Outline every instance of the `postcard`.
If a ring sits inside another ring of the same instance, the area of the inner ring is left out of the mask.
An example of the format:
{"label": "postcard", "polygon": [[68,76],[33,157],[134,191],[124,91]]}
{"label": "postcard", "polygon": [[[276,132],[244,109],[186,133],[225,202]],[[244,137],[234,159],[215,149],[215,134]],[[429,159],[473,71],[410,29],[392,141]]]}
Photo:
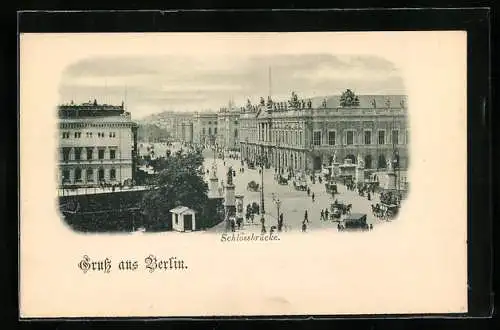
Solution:
{"label": "postcard", "polygon": [[171,317],[467,313],[467,214],[466,31],[414,31],[408,32],[210,33],[20,34],[20,316],[24,318],[67,317]]}

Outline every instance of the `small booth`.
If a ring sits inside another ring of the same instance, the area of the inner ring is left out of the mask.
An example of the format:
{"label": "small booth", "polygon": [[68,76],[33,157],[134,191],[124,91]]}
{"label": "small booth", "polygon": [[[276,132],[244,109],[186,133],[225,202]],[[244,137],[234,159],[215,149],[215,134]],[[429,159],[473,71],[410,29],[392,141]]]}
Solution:
{"label": "small booth", "polygon": [[170,210],[172,217],[172,230],[183,232],[188,231],[196,231],[196,224],[195,211],[187,207],[183,206],[179,206]]}

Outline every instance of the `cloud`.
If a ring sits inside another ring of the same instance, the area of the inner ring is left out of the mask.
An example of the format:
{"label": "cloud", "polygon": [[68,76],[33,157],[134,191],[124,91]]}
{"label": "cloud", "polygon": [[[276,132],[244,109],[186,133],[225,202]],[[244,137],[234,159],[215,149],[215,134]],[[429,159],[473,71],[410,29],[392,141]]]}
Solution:
{"label": "cloud", "polygon": [[[134,115],[139,117],[167,109],[189,110],[193,111],[210,108],[214,110],[226,105],[230,98],[242,103],[248,98],[255,102],[262,96],[267,96],[270,88],[273,96],[289,97],[291,90],[308,97],[335,94],[349,88],[362,93],[384,93],[384,89],[393,94],[396,90],[404,91],[403,80],[399,72],[391,62],[379,57],[369,56],[338,56],[330,54],[322,54],[258,56],[194,56],[157,56],[141,57],[91,58],[74,64],[66,69],[60,88],[61,102],[72,100],[80,102],[95,98],[109,102],[120,103],[126,97],[129,107]],[[269,84],[269,67],[272,73],[271,86]]]}

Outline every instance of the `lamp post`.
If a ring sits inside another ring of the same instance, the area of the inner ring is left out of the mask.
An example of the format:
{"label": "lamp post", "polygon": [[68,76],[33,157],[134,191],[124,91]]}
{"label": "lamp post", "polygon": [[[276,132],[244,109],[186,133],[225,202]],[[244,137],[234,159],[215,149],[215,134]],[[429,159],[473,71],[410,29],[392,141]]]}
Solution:
{"label": "lamp post", "polygon": [[279,225],[280,217],[280,210],[281,202],[278,196],[273,193],[273,200],[276,205],[277,209],[277,219]]}
{"label": "lamp post", "polygon": [[262,215],[265,214],[264,197],[264,179],[263,181],[264,166],[265,158],[263,149],[262,147],[260,155],[258,156],[258,160],[260,164],[261,170],[261,195],[260,197],[261,201],[260,206],[260,212]]}

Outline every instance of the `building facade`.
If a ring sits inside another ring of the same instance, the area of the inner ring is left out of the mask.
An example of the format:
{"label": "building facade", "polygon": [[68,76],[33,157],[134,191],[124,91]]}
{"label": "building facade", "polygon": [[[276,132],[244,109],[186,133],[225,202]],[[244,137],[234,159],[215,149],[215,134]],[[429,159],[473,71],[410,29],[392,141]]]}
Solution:
{"label": "building facade", "polygon": [[357,106],[341,106],[340,96],[335,96],[322,100],[302,100],[293,106],[283,102],[256,106],[247,106],[241,116],[241,150],[243,158],[254,162],[258,160],[258,155],[263,155],[271,167],[298,170],[319,170],[335,161],[342,163],[347,157],[354,163],[363,163],[366,169],[383,170],[387,168],[387,162],[394,159],[394,153],[399,159],[399,168],[403,169],[408,167],[408,153],[407,148],[409,132],[407,122],[406,96],[398,95],[361,95]]}
{"label": "building facade", "polygon": [[199,112],[194,114],[193,119],[193,143],[199,145],[215,145],[217,139],[218,133],[218,120],[217,113],[213,112]]}
{"label": "building facade", "polygon": [[219,148],[226,151],[234,151],[239,150],[240,145],[239,140],[239,123],[240,113],[239,109],[232,107],[226,108],[221,108],[217,114],[218,128],[216,143]]}
{"label": "building facade", "polygon": [[135,177],[137,142],[137,125],[131,119],[130,113],[125,111],[124,106],[100,105],[96,101],[92,103],[62,105],[58,106],[59,123],[59,181],[61,186],[78,187],[88,187],[97,186],[103,183],[114,184],[122,184],[127,181],[133,181]]}

